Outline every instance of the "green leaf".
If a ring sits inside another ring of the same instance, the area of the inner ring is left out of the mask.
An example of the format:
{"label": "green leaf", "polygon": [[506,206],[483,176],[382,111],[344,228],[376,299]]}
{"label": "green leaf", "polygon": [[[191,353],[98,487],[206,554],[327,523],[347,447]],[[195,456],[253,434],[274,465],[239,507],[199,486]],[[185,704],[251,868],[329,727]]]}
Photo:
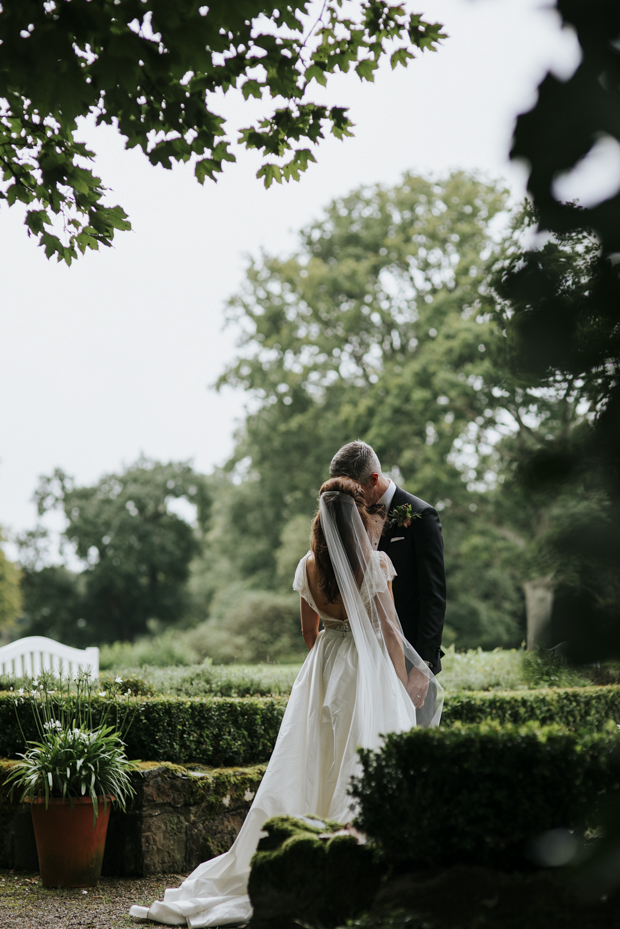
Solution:
{"label": "green leaf", "polygon": [[253,79],[246,80],[241,88],[245,100],[248,100],[250,96],[260,99],[262,98],[262,90],[264,85],[259,84],[259,82]]}
{"label": "green leaf", "polygon": [[280,166],[269,163],[262,166],[257,173],[256,176],[259,180],[263,176],[265,186],[268,190],[274,180],[282,184],[282,172]]}
{"label": "green leaf", "polygon": [[326,86],[327,80],[325,73],[325,66],[321,67],[315,63],[306,69],[305,76],[307,84],[313,79],[323,86]]}
{"label": "green leaf", "polygon": [[390,60],[393,71],[399,63],[400,64],[406,67],[409,60],[413,60],[415,56],[404,47],[396,50],[392,55]]}

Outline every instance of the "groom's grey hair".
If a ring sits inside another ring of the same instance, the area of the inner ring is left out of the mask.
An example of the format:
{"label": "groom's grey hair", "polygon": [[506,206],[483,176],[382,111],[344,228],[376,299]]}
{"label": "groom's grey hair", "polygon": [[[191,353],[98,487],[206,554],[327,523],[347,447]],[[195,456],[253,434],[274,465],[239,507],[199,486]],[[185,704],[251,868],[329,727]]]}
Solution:
{"label": "groom's grey hair", "polygon": [[372,473],[381,474],[381,466],[378,457],[370,445],[358,440],[347,444],[338,451],[331,461],[329,472],[331,477],[348,477],[363,485],[368,482]]}

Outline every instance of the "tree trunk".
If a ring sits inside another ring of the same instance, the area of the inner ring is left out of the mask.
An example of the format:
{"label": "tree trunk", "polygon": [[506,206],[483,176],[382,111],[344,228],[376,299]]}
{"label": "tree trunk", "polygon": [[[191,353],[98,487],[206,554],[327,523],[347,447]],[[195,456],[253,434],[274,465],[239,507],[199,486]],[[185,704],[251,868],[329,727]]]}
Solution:
{"label": "tree trunk", "polygon": [[553,603],[554,587],[552,574],[523,582],[526,602],[527,630],[527,645],[528,651],[540,646],[550,646],[547,638]]}

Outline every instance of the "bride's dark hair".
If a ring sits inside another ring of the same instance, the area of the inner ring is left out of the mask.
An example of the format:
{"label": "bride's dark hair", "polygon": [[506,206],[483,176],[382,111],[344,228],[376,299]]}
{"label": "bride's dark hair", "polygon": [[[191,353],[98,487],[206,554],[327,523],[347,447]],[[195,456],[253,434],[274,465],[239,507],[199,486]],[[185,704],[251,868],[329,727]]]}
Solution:
{"label": "bride's dark hair", "polygon": [[[327,603],[333,603],[339,598],[340,594],[321,523],[319,510],[313,519],[311,536],[311,545],[318,571],[318,586]],[[328,492],[338,492],[350,496],[354,501],[365,529],[368,530],[370,520],[362,488],[356,481],[346,477],[334,477],[326,481],[320,488],[319,497]],[[336,522],[339,528],[345,549],[351,561],[353,553],[353,547],[347,545],[347,537],[351,527],[345,526],[343,505],[341,504],[335,508]],[[357,576],[362,566],[351,564],[359,584],[363,578]]]}

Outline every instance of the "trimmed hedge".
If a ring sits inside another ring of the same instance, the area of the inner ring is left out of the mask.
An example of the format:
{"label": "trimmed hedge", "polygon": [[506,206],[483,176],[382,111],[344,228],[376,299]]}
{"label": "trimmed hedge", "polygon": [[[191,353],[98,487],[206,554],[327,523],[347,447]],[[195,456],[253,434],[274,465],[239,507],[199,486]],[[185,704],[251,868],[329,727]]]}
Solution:
{"label": "trimmed hedge", "polygon": [[[144,698],[139,697],[115,701],[124,708],[128,705],[136,712],[126,740],[128,758],[184,764],[193,762],[218,767],[255,764],[268,761],[273,750],[286,704],[286,698],[196,698],[162,697]],[[0,756],[10,758],[24,751],[23,739],[16,719],[15,694],[0,693]],[[37,734],[30,706],[27,702],[18,706],[20,720],[27,739],[37,739]],[[93,698],[93,724],[97,725],[99,714],[108,701],[103,698]]]}
{"label": "trimmed hedge", "polygon": [[620,788],[620,741],[617,731],[600,733],[575,733],[559,727],[518,726],[489,723],[465,726],[458,724],[451,729],[417,730],[388,736],[380,752],[360,751],[363,774],[353,782],[352,793],[361,806],[355,825],[378,843],[391,865],[443,865],[461,861],[470,863],[515,865],[523,861],[529,840],[549,830],[572,828],[595,824],[600,800]]}
{"label": "trimmed hedge", "polygon": [[257,849],[252,859],[248,890],[253,909],[251,929],[287,929],[300,926],[337,927],[369,908],[379,888],[385,869],[372,846],[362,845],[338,823],[286,816],[277,816],[268,820],[263,826]]}
{"label": "trimmed hedge", "polygon": [[[217,766],[246,765],[268,761],[274,746],[287,700],[283,697],[222,698],[214,697],[194,698],[155,696],[116,700],[119,707],[128,705],[137,711],[127,738],[128,756],[133,759],[164,760],[179,764],[194,762]],[[501,724],[522,724],[532,721],[542,724],[560,724],[571,730],[600,732],[609,719],[620,722],[620,686],[609,686],[532,691],[498,692],[464,692],[446,695],[441,730],[458,724],[478,724],[489,718]],[[12,757],[25,749],[15,715],[15,693],[0,693],[0,756]],[[18,707],[27,738],[36,739],[36,733],[29,706],[25,704]],[[95,721],[98,711],[109,699],[94,697]]]}
{"label": "trimmed hedge", "polygon": [[552,688],[528,691],[496,692],[459,692],[446,695],[441,726],[449,727],[458,722],[465,724],[478,724],[487,719],[492,719],[502,724],[511,723],[517,725],[534,722],[544,725],[560,725],[569,729],[594,732],[601,731],[607,720],[611,719],[620,724],[620,686],[611,686],[594,687]]}

